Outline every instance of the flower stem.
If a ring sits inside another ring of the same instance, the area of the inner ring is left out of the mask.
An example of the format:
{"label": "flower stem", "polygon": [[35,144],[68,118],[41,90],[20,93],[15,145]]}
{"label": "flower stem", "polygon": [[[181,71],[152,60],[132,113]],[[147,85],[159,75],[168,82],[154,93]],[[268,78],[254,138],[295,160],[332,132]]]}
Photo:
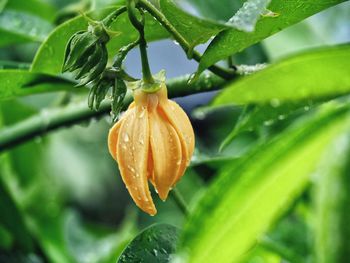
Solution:
{"label": "flower stem", "polygon": [[[194,50],[192,52],[189,44],[186,40],[176,29],[159,10],[146,0],[139,0],[139,5],[150,13],[154,18],[158,20],[162,25],[173,37],[179,44],[186,53],[186,54],[191,53],[193,59],[199,62],[201,59],[201,54]],[[211,65],[208,69],[215,74],[225,79],[230,79],[234,78],[236,74],[234,70],[226,69],[215,65]]]}
{"label": "flower stem", "polygon": [[174,188],[170,193],[170,195],[178,207],[180,211],[185,215],[183,216],[188,216],[190,213],[190,211],[182,195],[179,191],[178,188]]}
{"label": "flower stem", "polygon": [[[147,51],[147,43],[145,38],[144,29],[144,15],[142,11],[136,9],[136,7],[135,0],[128,0],[127,3],[127,8],[130,21],[137,30],[138,30],[139,34],[139,46],[141,58],[143,79],[145,83],[149,84],[153,84],[154,80],[152,76],[148,60]],[[142,14],[141,15],[141,21],[139,21],[136,15],[137,10]]]}

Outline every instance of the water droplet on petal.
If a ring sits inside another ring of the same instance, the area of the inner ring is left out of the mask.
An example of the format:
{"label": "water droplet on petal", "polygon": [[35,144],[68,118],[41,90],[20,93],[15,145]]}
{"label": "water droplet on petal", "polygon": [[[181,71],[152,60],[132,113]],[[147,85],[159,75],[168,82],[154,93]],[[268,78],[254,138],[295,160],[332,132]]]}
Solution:
{"label": "water droplet on petal", "polygon": [[124,142],[129,142],[130,140],[129,136],[126,132],[124,135]]}

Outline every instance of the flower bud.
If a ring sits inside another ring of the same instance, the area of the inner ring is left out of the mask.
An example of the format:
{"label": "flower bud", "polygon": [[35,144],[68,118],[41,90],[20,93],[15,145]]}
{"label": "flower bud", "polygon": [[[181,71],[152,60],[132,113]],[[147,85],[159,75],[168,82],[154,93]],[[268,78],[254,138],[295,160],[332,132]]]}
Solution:
{"label": "flower bud", "polygon": [[74,34],[70,39],[67,44],[64,63],[62,71],[64,72],[69,71],[75,73],[75,78],[82,81],[78,84],[81,86],[93,81],[100,76],[105,69],[108,61],[108,53],[106,45],[110,38],[110,33],[105,27],[102,22],[91,20],[87,31],[80,31]]}
{"label": "flower bud", "polygon": [[131,104],[121,119],[111,128],[108,138],[108,144],[110,153],[118,163],[121,176],[130,194],[137,206],[150,215],[156,214],[156,210],[149,189],[148,180],[153,184],[160,198],[164,201],[167,197],[169,192],[182,177],[190,161],[194,148],[194,133],[190,122],[186,114],[179,105],[167,98],[167,91],[165,84],[161,84],[161,88],[157,91],[152,93],[146,92],[141,89],[134,90],[134,103]]}

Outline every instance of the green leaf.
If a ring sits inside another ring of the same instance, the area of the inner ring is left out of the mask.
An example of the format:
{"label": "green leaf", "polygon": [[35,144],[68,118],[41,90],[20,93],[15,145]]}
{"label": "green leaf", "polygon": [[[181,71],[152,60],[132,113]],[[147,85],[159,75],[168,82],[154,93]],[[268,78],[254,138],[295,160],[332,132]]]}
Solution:
{"label": "green leaf", "polygon": [[245,1],[246,0],[238,0],[234,1],[230,0],[220,0],[220,4],[219,5],[217,0],[186,0],[195,7],[202,16],[205,17],[216,20],[223,21],[227,21],[234,14],[235,14]]}
{"label": "green leaf", "polygon": [[[27,226],[25,225],[23,213],[20,210],[15,202],[12,198],[9,191],[4,183],[2,178],[0,176],[0,208],[1,214],[0,221],[0,225],[3,225],[8,232],[12,234],[13,238],[15,239],[14,243],[21,247],[22,251],[29,252],[33,250],[33,242],[30,236]],[[0,161],[3,165],[6,160],[3,157]]]}
{"label": "green leaf", "polygon": [[316,104],[311,101],[304,101],[300,102],[290,103],[289,102],[281,104],[276,100],[272,100],[272,103],[268,104],[258,105],[249,105],[245,106],[245,110],[240,117],[238,122],[220,145],[220,151],[230,144],[241,132],[250,131],[259,131],[262,127],[266,127],[271,126],[283,121],[286,119],[295,117],[309,110],[312,105]]}
{"label": "green leaf", "polygon": [[9,2],[6,0],[0,0],[0,11],[1,13],[7,4]]}
{"label": "green leaf", "polygon": [[247,32],[253,32],[255,28],[255,26],[261,15],[265,11],[271,0],[247,0],[243,5],[236,13],[227,23],[227,24],[232,26],[239,30]]}
{"label": "green leaf", "polygon": [[23,1],[9,0],[6,6],[6,9],[10,9],[19,11],[32,14],[46,20],[50,22],[54,21],[56,15],[56,11],[54,7],[46,1],[40,0],[29,0]]}
{"label": "green leaf", "polygon": [[[70,37],[75,33],[82,30],[86,30],[88,25],[86,20],[83,16],[78,16],[58,26],[49,36],[39,49],[34,59],[31,70],[34,72],[39,72],[53,74],[58,74],[61,72],[64,59],[65,47]],[[111,30],[121,32],[119,36],[115,37],[109,41],[107,46],[110,59],[114,56],[122,46],[128,44],[137,39],[138,35],[136,31],[128,20],[127,14],[123,14],[112,23]],[[146,14],[146,24],[145,33],[148,41],[158,40],[167,36],[167,32],[148,14]],[[114,7],[88,13],[88,16],[97,19],[102,19],[118,7]]]}
{"label": "green leaf", "polygon": [[0,47],[16,43],[35,42],[40,42],[44,40],[51,30],[53,28],[51,24],[44,20],[36,16],[29,14],[21,12],[9,10],[5,10],[0,13],[0,32],[1,36],[0,41]]}
{"label": "green leaf", "polygon": [[170,22],[186,40],[192,48],[199,44],[207,42],[210,38],[226,28],[226,26],[196,17],[191,15],[184,11],[180,8],[176,6],[172,0],[161,0],[160,5],[162,12]]}
{"label": "green leaf", "polygon": [[339,96],[350,91],[350,76],[349,72],[350,64],[350,45],[342,45],[333,47],[315,50],[299,54],[283,60],[272,65],[261,71],[230,84],[214,99],[213,105],[238,104],[261,103],[269,103],[285,101],[291,101]]}
{"label": "green leaf", "polygon": [[349,127],[350,120],[348,115],[349,107],[333,102],[325,105],[302,119],[293,126],[268,143],[261,146],[245,157],[226,167],[205,193],[190,217],[181,240],[183,251],[189,251],[188,262],[237,262],[278,217],[286,210],[294,199],[299,196],[307,184],[310,176],[316,167],[326,147],[340,134]]}
{"label": "green leaf", "polygon": [[349,156],[350,150],[350,140],[349,133],[337,139],[330,148],[325,156],[321,165],[315,174],[315,182],[316,182],[314,194],[315,212],[313,220],[315,227],[315,257],[314,262],[322,263],[345,262],[350,258],[350,246],[348,239],[350,232],[350,228],[348,223],[350,219],[350,213],[349,209],[350,201],[350,180],[349,176],[350,162]]}
{"label": "green leaf", "polygon": [[161,263],[170,262],[171,256],[175,251],[179,230],[175,227],[171,225],[165,224],[157,224],[147,228],[138,235],[126,248],[118,259],[118,263],[136,263],[140,262],[151,263]]}
{"label": "green leaf", "polygon": [[270,10],[279,16],[271,17],[265,16],[257,22],[256,28],[253,33],[248,33],[233,29],[226,30],[217,35],[213,41],[212,41],[203,55],[198,70],[198,74],[205,70],[205,69],[219,61],[244,49],[276,33],[281,30],[298,22],[310,16],[330,7],[345,1],[346,0],[307,0],[285,1],[273,0],[269,6]]}
{"label": "green leaf", "polygon": [[19,96],[23,96],[41,93],[48,92],[54,92],[62,90],[73,90],[73,83],[69,81],[62,78],[50,76],[49,75],[34,73],[22,70],[0,70],[0,81],[1,85],[0,94],[0,100],[7,100]]}

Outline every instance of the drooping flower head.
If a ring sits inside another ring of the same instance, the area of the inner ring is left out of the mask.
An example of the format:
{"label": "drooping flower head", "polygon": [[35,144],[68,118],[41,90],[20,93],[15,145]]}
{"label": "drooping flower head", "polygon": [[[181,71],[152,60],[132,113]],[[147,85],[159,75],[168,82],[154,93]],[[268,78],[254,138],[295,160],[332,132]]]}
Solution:
{"label": "drooping flower head", "polygon": [[129,107],[123,116],[110,130],[108,140],[109,150],[114,159],[117,161],[122,178],[135,204],[148,214],[153,215],[157,212],[150,193],[148,181],[152,183],[161,199],[165,201],[169,192],[183,175],[190,161],[194,148],[194,133],[190,122],[186,114],[177,103],[168,99],[166,86],[162,81],[156,91],[152,92],[147,92],[139,87],[133,91],[134,101]]}

